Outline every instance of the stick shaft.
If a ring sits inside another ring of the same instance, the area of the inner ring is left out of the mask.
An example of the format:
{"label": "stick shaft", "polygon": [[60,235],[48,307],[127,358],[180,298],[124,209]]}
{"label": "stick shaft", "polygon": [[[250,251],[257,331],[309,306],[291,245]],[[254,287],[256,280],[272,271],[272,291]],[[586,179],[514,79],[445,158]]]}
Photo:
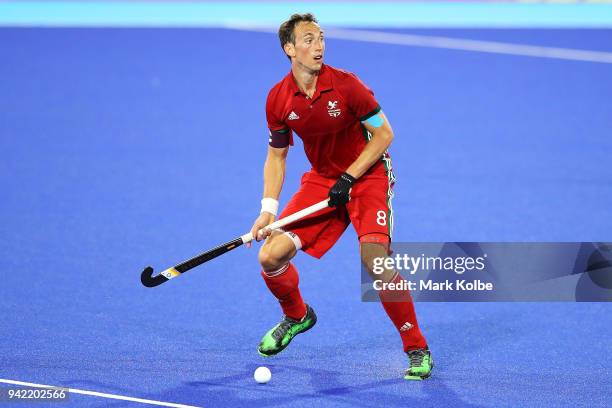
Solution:
{"label": "stick shaft", "polygon": [[227,242],[190,259],[181,263],[174,267],[178,272],[182,273],[187,271],[219,256],[234,249],[243,244],[242,240],[238,238],[231,241]]}
{"label": "stick shaft", "polygon": [[[328,199],[327,199],[289,215],[268,225],[265,229],[274,230],[282,228],[287,225],[299,220],[323,209],[328,207]],[[254,238],[250,232],[249,232],[241,236],[241,238],[243,243],[251,242]]]}
{"label": "stick shaft", "polygon": [[[150,267],[145,268],[141,275],[141,281],[144,286],[151,287],[157,286],[183,273],[230,251],[246,243],[250,242],[254,239],[250,231],[242,236],[211,249],[163,271],[155,277],[152,276],[154,270]],[[297,212],[274,222],[266,227],[266,229],[275,230],[283,227],[291,223],[308,216],[329,206],[327,199]]]}

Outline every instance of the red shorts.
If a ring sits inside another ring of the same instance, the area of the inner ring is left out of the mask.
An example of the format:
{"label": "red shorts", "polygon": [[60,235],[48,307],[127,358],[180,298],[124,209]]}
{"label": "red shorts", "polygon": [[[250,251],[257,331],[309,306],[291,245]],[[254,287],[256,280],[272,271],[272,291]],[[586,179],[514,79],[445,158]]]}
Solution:
{"label": "red shorts", "polygon": [[[391,239],[393,224],[393,214],[391,206],[394,180],[393,173],[389,172],[389,178],[384,175],[367,175],[357,180],[351,191],[351,199],[345,206],[338,208],[328,208],[287,226],[284,230],[292,232],[299,237],[304,251],[313,257],[320,258],[336,243],[351,222],[359,238],[369,234],[382,234]],[[336,180],[324,177],[311,170],[303,175],[300,188],[293,196],[278,218],[284,217],[323,200],[328,197],[330,188],[335,184]]]}

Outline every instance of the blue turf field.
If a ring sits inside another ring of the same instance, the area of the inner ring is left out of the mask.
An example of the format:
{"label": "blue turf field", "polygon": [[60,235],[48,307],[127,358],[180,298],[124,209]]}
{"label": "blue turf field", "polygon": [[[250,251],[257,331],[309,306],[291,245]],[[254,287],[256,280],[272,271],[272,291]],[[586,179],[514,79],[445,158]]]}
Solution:
{"label": "blue turf field", "polygon": [[[255,353],[260,336],[280,318],[279,308],[260,278],[254,249],[240,249],[154,290],[141,287],[138,274],[147,263],[161,269],[247,231],[259,209],[261,170],[267,144],[264,103],[268,89],[290,69],[272,34],[215,29],[1,29],[0,34],[0,271],[0,378],[63,386],[200,406],[517,406],[610,406],[612,364],[611,305],[599,303],[417,304],[420,320],[436,359],[435,375],[424,383],[407,383],[399,377],[406,363],[397,334],[379,304],[361,304],[357,242],[352,228],[321,262],[300,254],[297,258],[303,294],[319,314],[319,324],[279,356],[265,361]],[[612,103],[612,64],[583,62],[328,40],[327,63],[354,71],[371,86],[395,129],[396,138],[391,150],[398,179],[394,203],[396,241],[609,241],[612,228]],[[612,52],[611,30],[394,30],[402,32]],[[283,202],[293,193],[307,164],[299,143],[290,153]],[[125,402],[73,395],[69,406],[132,406]],[[274,374],[271,383],[259,387],[251,378],[254,367],[266,364]]]}

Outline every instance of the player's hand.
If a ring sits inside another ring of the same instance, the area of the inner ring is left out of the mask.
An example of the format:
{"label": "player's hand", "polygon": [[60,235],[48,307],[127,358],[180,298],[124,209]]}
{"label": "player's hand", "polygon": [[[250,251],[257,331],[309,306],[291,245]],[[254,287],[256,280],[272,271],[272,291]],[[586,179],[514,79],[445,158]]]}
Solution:
{"label": "player's hand", "polygon": [[329,206],[334,207],[345,205],[350,199],[350,193],[352,186],[356,180],[356,179],[349,174],[345,172],[340,177],[332,187],[329,192]]}
{"label": "player's hand", "polygon": [[[263,211],[255,221],[251,229],[251,233],[256,241],[260,241],[265,239],[270,235],[272,231],[264,228],[273,222],[274,222],[275,217],[273,214]],[[252,243],[248,243],[246,247],[250,247]],[[261,229],[262,233],[258,234]]]}

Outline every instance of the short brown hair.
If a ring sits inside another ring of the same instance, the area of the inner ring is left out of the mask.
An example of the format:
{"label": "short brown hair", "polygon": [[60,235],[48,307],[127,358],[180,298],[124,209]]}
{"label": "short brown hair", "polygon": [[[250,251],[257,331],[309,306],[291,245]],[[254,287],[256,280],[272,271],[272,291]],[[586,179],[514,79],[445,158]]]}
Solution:
{"label": "short brown hair", "polygon": [[285,44],[289,43],[295,44],[295,37],[294,30],[296,25],[301,22],[313,22],[318,24],[318,22],[314,15],[310,13],[298,14],[297,13],[292,15],[287,21],[283,22],[279,28],[278,33],[279,38],[282,50],[284,50]]}

